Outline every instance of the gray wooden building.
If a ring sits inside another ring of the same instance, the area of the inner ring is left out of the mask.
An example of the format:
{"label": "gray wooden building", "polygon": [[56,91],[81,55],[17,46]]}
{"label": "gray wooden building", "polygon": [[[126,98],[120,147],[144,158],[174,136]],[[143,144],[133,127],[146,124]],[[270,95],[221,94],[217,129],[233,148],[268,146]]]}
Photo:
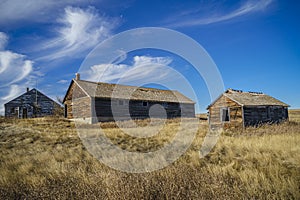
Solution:
{"label": "gray wooden building", "polygon": [[[119,120],[138,119],[148,118],[149,114],[153,117],[159,118],[163,116],[167,118],[184,117],[191,118],[195,117],[195,111],[194,106],[195,102],[185,96],[177,91],[165,90],[150,88],[130,86],[98,82],[93,82],[81,80],[79,74],[77,74],[75,79],[72,80],[63,101],[65,108],[65,117],[84,121],[88,123],[94,123],[98,122]],[[157,109],[150,109],[156,107]]]}
{"label": "gray wooden building", "polygon": [[34,88],[30,90],[27,88],[26,92],[20,96],[8,102],[8,103],[4,104],[5,108],[5,117],[24,118],[42,117],[47,116],[53,115],[56,109],[60,108],[61,106],[53,100]]}
{"label": "gray wooden building", "polygon": [[243,127],[242,128],[249,126],[256,126],[265,123],[278,123],[282,121],[288,120],[288,105],[268,95],[262,93],[256,92],[245,92],[238,90],[229,89],[222,94],[212,103],[208,107],[209,120],[209,124],[211,129],[220,128]]}

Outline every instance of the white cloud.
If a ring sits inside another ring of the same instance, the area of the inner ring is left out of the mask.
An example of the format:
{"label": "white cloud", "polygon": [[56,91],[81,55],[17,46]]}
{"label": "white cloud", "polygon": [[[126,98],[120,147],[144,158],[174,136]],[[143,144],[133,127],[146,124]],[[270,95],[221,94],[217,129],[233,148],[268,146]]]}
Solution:
{"label": "white cloud", "polygon": [[58,20],[61,26],[57,30],[57,37],[53,38],[41,45],[43,50],[48,50],[51,52],[46,56],[39,58],[42,59],[51,60],[65,57],[78,56],[78,55],[82,56],[82,53],[96,45],[111,35],[112,28],[113,30],[117,24],[117,22],[115,19],[111,19],[101,16],[96,12],[95,8],[89,7],[88,9],[84,9],[72,7],[66,7],[65,10],[64,16]]}
{"label": "white cloud", "polygon": [[2,0],[0,3],[0,25],[3,24],[7,25],[9,24],[20,23],[25,21],[44,22],[50,21],[53,16],[56,16],[58,11],[63,8],[67,5],[79,5],[87,3],[85,0],[72,0],[56,1],[34,0]]}
{"label": "white cloud", "polygon": [[255,1],[251,0],[244,3],[238,8],[228,13],[224,14],[222,14],[219,12],[210,13],[208,17],[199,16],[202,14],[198,8],[196,11],[190,12],[183,12],[180,17],[177,16],[170,19],[168,21],[166,26],[173,27],[184,27],[201,25],[205,25],[220,22],[226,21],[252,13],[265,10],[273,1],[274,0]]}
{"label": "white cloud", "polygon": [[6,44],[9,37],[4,33],[0,31],[0,44],[2,44],[0,51],[0,94],[3,94],[0,98],[0,114],[3,114],[4,110],[3,104],[9,100],[19,95],[21,86],[25,82],[28,86],[32,77],[37,75],[31,75],[33,68],[33,61],[26,59],[26,55],[19,54],[5,49]]}
{"label": "white cloud", "polygon": [[189,78],[184,76],[179,69],[174,68],[169,65],[174,61],[170,58],[166,57],[135,56],[131,65],[123,64],[103,64],[91,66],[87,71],[79,71],[83,80],[99,82],[115,83],[120,84],[138,86],[144,86],[150,84],[154,84],[162,86],[167,89],[180,91],[180,92],[196,101],[196,97],[194,91],[193,86],[191,86],[189,82]]}
{"label": "white cloud", "polygon": [[62,80],[57,81],[57,83],[64,84],[68,83],[69,81],[70,80],[66,80],[62,79]]}
{"label": "white cloud", "polygon": [[142,82],[146,80],[148,83],[152,82],[154,83],[161,80],[169,78],[173,76],[172,69],[168,66],[172,61],[172,59],[167,57],[160,57],[138,56],[133,57],[133,65],[117,64],[103,64],[91,66],[90,70],[86,71],[87,72],[82,72],[83,77],[86,77],[87,80],[99,82],[116,82],[121,80],[122,84],[133,84],[138,85],[138,82]]}
{"label": "white cloud", "polygon": [[24,55],[16,53],[9,51],[0,51],[0,87],[5,87],[14,83],[16,83],[22,80],[27,76],[28,76],[32,69],[33,62],[29,60],[26,60]]}
{"label": "white cloud", "polygon": [[[13,85],[12,85],[8,88],[4,88],[5,92],[7,92],[9,93],[5,96],[0,98],[0,115],[4,115],[4,104],[8,102],[10,100],[20,95],[21,90],[19,86],[15,84]],[[3,91],[3,87],[2,90],[0,87],[0,92],[2,92]]]}
{"label": "white cloud", "polygon": [[5,33],[1,32],[0,33],[0,50],[3,50],[5,48],[8,41],[8,37]]}
{"label": "white cloud", "polygon": [[12,99],[20,95],[21,91],[21,90],[20,86],[19,86],[15,84],[11,85],[10,88],[9,93],[5,96],[1,98],[2,100],[7,101]]}

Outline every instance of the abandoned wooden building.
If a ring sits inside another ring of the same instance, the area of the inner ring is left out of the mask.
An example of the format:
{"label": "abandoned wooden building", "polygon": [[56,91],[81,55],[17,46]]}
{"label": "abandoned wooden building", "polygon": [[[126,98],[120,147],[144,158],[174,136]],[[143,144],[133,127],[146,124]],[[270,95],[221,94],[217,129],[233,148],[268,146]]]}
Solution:
{"label": "abandoned wooden building", "polygon": [[[150,88],[123,85],[98,82],[93,82],[82,80],[80,80],[80,75],[76,73],[76,78],[72,80],[63,101],[65,108],[65,117],[71,119],[75,119],[89,123],[93,123],[107,121],[150,118],[150,116],[161,118],[164,114],[166,118],[185,117],[195,117],[195,111],[194,106],[195,102],[185,96],[177,91],[165,90]],[[155,107],[157,108],[151,114],[151,108]]]}
{"label": "abandoned wooden building", "polygon": [[221,128],[225,128],[238,127],[243,128],[249,126],[256,126],[265,123],[277,123],[288,119],[288,105],[268,95],[262,93],[256,92],[245,92],[238,90],[229,89],[222,94],[212,103],[208,107],[209,120],[209,124],[211,129]]}
{"label": "abandoned wooden building", "polygon": [[24,118],[42,117],[47,116],[53,115],[56,109],[59,109],[61,106],[53,100],[34,88],[30,90],[27,88],[26,92],[20,96],[12,100],[5,104],[4,103],[5,109],[5,117]]}

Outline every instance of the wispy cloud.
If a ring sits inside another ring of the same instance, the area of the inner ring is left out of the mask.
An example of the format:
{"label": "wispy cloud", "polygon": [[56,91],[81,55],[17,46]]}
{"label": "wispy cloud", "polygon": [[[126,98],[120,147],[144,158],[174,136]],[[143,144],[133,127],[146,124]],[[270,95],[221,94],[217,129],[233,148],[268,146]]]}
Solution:
{"label": "wispy cloud", "polygon": [[57,29],[57,36],[45,42],[41,45],[43,51],[48,51],[47,56],[40,57],[40,59],[45,60],[52,60],[60,58],[67,57],[82,55],[82,53],[89,49],[90,49],[111,35],[111,31],[117,26],[117,20],[105,17],[98,14],[96,9],[92,7],[85,9],[74,7],[66,7],[63,17],[58,20],[60,25]]}
{"label": "wispy cloud", "polygon": [[33,61],[26,59],[26,56],[21,54],[16,53],[5,49],[6,48],[6,44],[8,40],[8,36],[4,33],[0,32],[0,71],[0,94],[3,94],[0,97],[0,114],[3,114],[4,109],[3,105],[6,101],[18,96],[23,84],[26,83],[29,87],[32,77],[38,76],[33,73]]}
{"label": "wispy cloud", "polygon": [[19,88],[21,87],[15,84],[14,84],[10,86],[9,91],[9,92],[6,96],[2,97],[2,100],[6,101],[10,100],[15,97],[19,95],[20,95],[21,89]]}
{"label": "wispy cloud", "polygon": [[0,88],[0,92],[6,93],[8,94],[0,98],[0,115],[4,115],[4,104],[8,102],[10,100],[20,95],[21,89],[22,88],[18,85],[16,84],[12,84],[14,85],[11,85],[7,88]]}
{"label": "wispy cloud", "polygon": [[172,67],[173,59],[170,57],[162,57],[140,56],[134,56],[133,59],[132,64],[103,64],[91,66],[88,70],[84,71],[79,71],[83,80],[86,80],[98,82],[104,82],[122,84],[126,85],[141,86],[152,84],[159,85],[171,90],[175,90],[179,91],[193,99],[196,100],[195,96],[194,91],[189,83],[188,78],[181,73],[176,68]]}
{"label": "wispy cloud", "polygon": [[64,84],[71,82],[68,80],[63,79],[58,81],[57,82],[57,83]]}
{"label": "wispy cloud", "polygon": [[[5,50],[5,46],[2,46],[2,50],[0,50],[0,87],[6,87],[14,83],[16,83],[24,79],[32,70],[33,65],[33,61],[29,60],[27,60],[25,55],[20,54],[7,50]],[[2,45],[6,43],[7,42],[1,42],[1,38],[5,38],[3,39],[7,41],[8,37],[5,33],[1,32],[2,37],[0,38],[0,42]]]}
{"label": "wispy cloud", "polygon": [[3,50],[5,48],[8,41],[8,37],[5,33],[1,32],[0,33],[0,50]]}
{"label": "wispy cloud", "polygon": [[4,87],[20,81],[24,79],[32,70],[32,68],[33,62],[29,60],[26,60],[25,56],[21,54],[16,53],[9,51],[0,51],[0,67],[1,65],[0,72],[0,82],[1,86],[0,87]]}
{"label": "wispy cloud", "polygon": [[29,22],[27,21],[36,22],[45,22],[51,20],[53,16],[57,15],[57,12],[63,8],[67,5],[79,5],[88,3],[84,0],[72,0],[56,1],[34,0],[25,0],[27,1],[19,0],[4,0],[0,2],[0,25],[5,24],[6,26],[10,24],[20,23]]}
{"label": "wispy cloud", "polygon": [[[51,61],[59,62],[63,59],[65,60],[71,58],[84,56],[86,52],[111,35],[111,33],[118,23],[117,19],[100,15],[98,11],[94,7],[89,7],[85,9],[77,7],[70,6],[58,8],[53,2],[47,3],[41,0],[40,5],[35,1],[30,0],[27,2],[12,0],[17,5],[12,5],[10,1],[0,2],[0,26],[4,19],[8,20],[3,24],[9,24],[8,22],[27,20],[36,22],[34,18],[38,18],[41,13],[46,13],[52,12],[54,8],[57,8],[56,15],[56,23],[52,23],[51,27],[55,34],[54,36],[37,43],[36,48],[30,47],[36,50],[31,52],[35,57],[33,60],[28,58],[26,55],[15,52],[6,48],[9,38],[5,33],[0,32],[0,114],[3,114],[3,104],[14,97],[26,87],[34,87],[36,80],[40,77],[45,75],[41,72],[48,69],[42,68],[38,69],[34,64],[42,64]],[[2,10],[6,6],[10,11],[13,7],[16,11],[14,12],[15,18],[6,11]],[[62,80],[58,83],[65,84],[66,81]],[[57,3],[61,5],[66,5],[64,4]],[[41,18],[46,19],[41,16]]]}
{"label": "wispy cloud", "polygon": [[168,66],[172,61],[172,59],[168,57],[160,57],[138,56],[133,57],[133,65],[119,64],[103,64],[91,66],[91,68],[87,71],[83,72],[83,76],[88,80],[92,81],[109,82],[115,82],[120,81],[124,84],[136,84],[139,82],[147,80],[147,82],[156,82],[162,80],[167,79],[173,76],[172,70]]}
{"label": "wispy cloud", "polygon": [[170,27],[185,27],[203,25],[211,24],[219,22],[227,21],[253,13],[265,10],[273,1],[274,0],[255,1],[251,0],[251,1],[242,2],[244,3],[239,7],[238,8],[233,10],[226,13],[223,11],[213,9],[213,10],[208,13],[209,17],[203,16],[201,11],[203,10],[199,9],[196,9],[192,11],[181,12],[179,16],[175,16],[170,18],[165,22],[165,26]]}

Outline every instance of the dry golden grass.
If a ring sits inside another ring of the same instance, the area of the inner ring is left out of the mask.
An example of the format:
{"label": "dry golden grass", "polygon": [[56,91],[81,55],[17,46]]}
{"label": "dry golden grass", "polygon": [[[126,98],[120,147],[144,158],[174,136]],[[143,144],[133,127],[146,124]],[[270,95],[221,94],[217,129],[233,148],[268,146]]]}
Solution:
{"label": "dry golden grass", "polygon": [[300,122],[300,116],[299,112],[300,114],[300,109],[292,109],[294,110],[290,110],[289,113],[289,119],[292,121]]}
{"label": "dry golden grass", "polygon": [[201,114],[196,114],[196,117],[200,119],[201,120],[208,120],[208,114],[206,113],[199,113]]}
{"label": "dry golden grass", "polygon": [[[297,121],[300,117],[300,112],[290,113],[291,121],[278,125],[268,125],[257,128],[249,128],[241,132],[230,131],[221,135],[217,144],[210,154],[203,159],[199,159],[199,151],[208,127],[205,122],[201,122],[200,128],[189,150],[174,163],[163,169],[148,173],[135,174],[118,171],[110,168],[98,161],[89,154],[78,137],[74,124],[63,119],[48,118],[21,120],[6,119],[0,118],[0,199],[154,199],[300,199],[300,125]],[[169,120],[158,135],[148,138],[137,138],[129,136],[118,129],[115,123],[104,123],[99,125],[105,130],[106,135],[115,144],[127,150],[141,152],[153,151],[168,143],[173,136],[172,131],[178,127],[178,120]],[[123,127],[136,131],[150,122],[141,120],[136,123],[141,127],[132,128],[123,121]]]}

